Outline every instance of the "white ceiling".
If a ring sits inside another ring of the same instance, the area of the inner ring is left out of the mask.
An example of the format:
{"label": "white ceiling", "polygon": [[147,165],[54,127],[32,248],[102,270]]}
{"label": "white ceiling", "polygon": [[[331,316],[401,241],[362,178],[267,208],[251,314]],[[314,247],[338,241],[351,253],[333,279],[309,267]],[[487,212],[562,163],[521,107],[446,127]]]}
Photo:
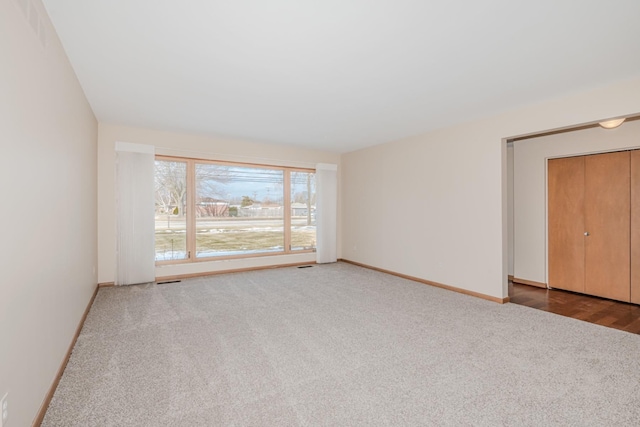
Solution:
{"label": "white ceiling", "polygon": [[374,145],[640,75],[640,1],[632,0],[248,0],[43,0],[96,116],[101,122],[229,136],[343,152]]}

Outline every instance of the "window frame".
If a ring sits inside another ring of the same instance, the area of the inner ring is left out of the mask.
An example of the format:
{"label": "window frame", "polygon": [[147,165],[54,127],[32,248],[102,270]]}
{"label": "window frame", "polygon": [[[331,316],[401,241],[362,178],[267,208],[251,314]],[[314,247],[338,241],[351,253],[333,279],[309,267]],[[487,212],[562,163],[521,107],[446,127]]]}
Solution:
{"label": "window frame", "polygon": [[[272,256],[308,253],[316,253],[316,248],[291,250],[291,221],[292,217],[291,200],[291,172],[316,173],[316,169],[310,168],[290,167],[256,163],[247,163],[162,155],[156,155],[154,161],[169,161],[186,163],[186,184],[187,188],[186,201],[186,247],[187,257],[183,259],[171,260],[155,260],[156,266],[208,262],[222,260],[243,259]],[[196,181],[195,174],[196,164],[208,164],[277,170],[283,172],[283,226],[284,250],[243,254],[197,257],[196,246]]]}

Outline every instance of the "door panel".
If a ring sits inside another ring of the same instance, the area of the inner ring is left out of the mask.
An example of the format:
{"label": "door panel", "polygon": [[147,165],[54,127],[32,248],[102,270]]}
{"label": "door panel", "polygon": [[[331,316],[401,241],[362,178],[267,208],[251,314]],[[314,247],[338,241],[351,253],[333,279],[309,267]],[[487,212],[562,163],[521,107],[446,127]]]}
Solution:
{"label": "door panel", "polygon": [[632,303],[640,304],[640,151],[635,150],[630,153],[631,159],[631,293],[630,298]]}
{"label": "door panel", "polygon": [[589,156],[585,157],[585,175],[584,216],[585,230],[590,234],[585,239],[585,292],[597,296],[630,302],[630,236],[629,232],[630,222],[630,152],[617,152]]}
{"label": "door panel", "polygon": [[585,157],[580,157],[553,159],[548,161],[548,195],[549,287],[579,292],[585,292],[584,218],[583,214],[584,210]]}

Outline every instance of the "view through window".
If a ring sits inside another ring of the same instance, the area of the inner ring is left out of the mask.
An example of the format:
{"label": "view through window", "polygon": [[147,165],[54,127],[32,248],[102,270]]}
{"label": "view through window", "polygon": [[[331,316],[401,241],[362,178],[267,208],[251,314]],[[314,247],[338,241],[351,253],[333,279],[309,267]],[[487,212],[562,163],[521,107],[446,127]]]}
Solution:
{"label": "view through window", "polygon": [[187,163],[180,161],[155,161],[155,243],[156,261],[179,260],[187,258],[186,224],[187,192]]}
{"label": "view through window", "polygon": [[308,172],[301,172],[291,172],[291,241],[291,248],[295,250],[314,249],[316,236],[315,187],[315,174]]}
{"label": "view through window", "polygon": [[156,162],[156,208],[155,212],[156,240],[156,262],[176,262],[217,257],[235,257],[314,250],[316,238],[315,211],[315,171],[289,168],[246,165],[184,159],[157,157]]}

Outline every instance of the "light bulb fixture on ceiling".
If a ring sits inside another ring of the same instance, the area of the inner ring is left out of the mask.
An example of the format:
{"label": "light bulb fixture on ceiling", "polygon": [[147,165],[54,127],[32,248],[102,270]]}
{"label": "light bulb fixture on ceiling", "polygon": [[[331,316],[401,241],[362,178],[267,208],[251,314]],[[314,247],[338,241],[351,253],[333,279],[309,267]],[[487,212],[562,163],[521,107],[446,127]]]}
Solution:
{"label": "light bulb fixture on ceiling", "polygon": [[603,128],[608,129],[613,129],[621,125],[625,120],[625,118],[619,118],[621,119],[616,119],[600,122],[599,121],[599,125]]}

